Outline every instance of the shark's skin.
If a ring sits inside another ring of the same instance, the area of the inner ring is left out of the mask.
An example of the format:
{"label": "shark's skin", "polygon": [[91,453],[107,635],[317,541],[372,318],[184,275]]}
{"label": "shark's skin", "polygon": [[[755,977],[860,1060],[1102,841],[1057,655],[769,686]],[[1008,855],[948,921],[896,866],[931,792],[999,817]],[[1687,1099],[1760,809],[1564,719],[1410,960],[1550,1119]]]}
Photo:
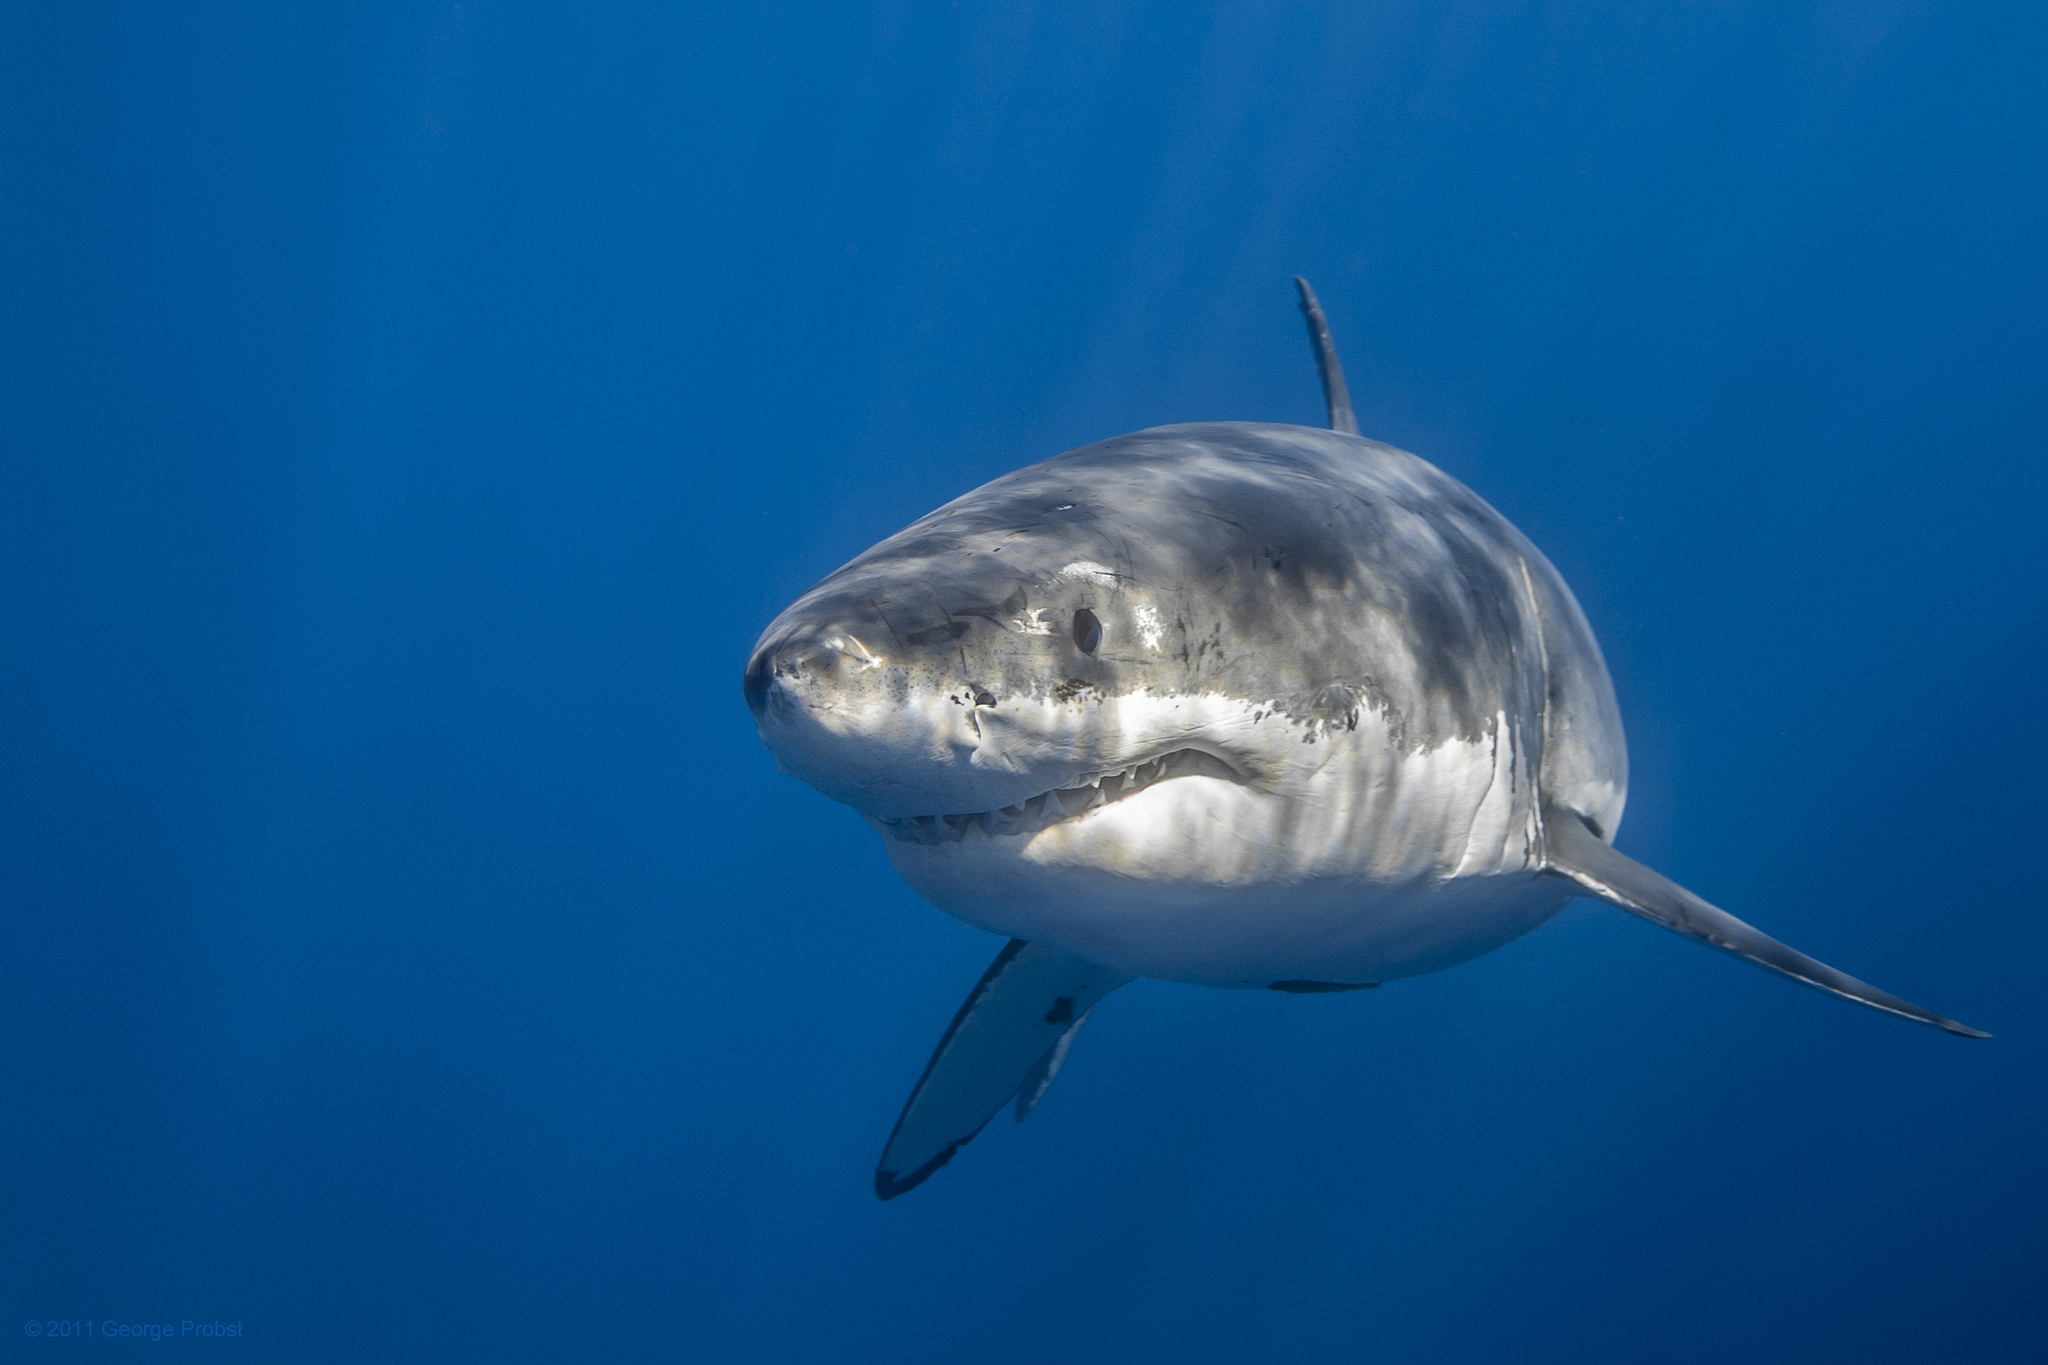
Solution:
{"label": "shark's skin", "polygon": [[[979,927],[1059,947],[1130,974],[1232,987],[1303,979],[1364,984],[1440,969],[1498,946],[1538,925],[1577,892],[1541,872],[1543,793],[1612,838],[1626,795],[1626,752],[1609,676],[1580,609],[1547,559],[1479,496],[1417,457],[1352,435],[1289,425],[1215,423],[1158,428],[1085,447],[994,480],[884,541],[798,599],[764,634],[747,676],[761,731],[783,768],[871,818],[905,880],[940,907]],[[929,820],[1009,807],[1174,753],[1188,773],[1053,823]],[[1082,611],[1099,622],[1100,642],[1084,652],[1073,625]]]}
{"label": "shark's skin", "polygon": [[1612,848],[1627,796],[1627,756],[1612,684],[1583,612],[1544,555],[1471,490],[1416,456],[1360,437],[1327,321],[1306,283],[1297,279],[1333,429],[1231,422],[1160,427],[1083,447],[991,481],[881,542],[809,591],[767,627],[744,673],[745,698],[780,767],[866,816],[904,879],[942,910],[1012,939],[960,1008],[892,1132],[874,1181],[884,1200],[915,1186],[950,1159],[1013,1094],[1021,1120],[1045,1094],[1093,1004],[1134,976],[1305,993],[1356,989],[1455,965],[1528,933],[1574,896],[1588,895],[1818,990],[1963,1036],[1988,1036],[1859,981],[1785,946]]}

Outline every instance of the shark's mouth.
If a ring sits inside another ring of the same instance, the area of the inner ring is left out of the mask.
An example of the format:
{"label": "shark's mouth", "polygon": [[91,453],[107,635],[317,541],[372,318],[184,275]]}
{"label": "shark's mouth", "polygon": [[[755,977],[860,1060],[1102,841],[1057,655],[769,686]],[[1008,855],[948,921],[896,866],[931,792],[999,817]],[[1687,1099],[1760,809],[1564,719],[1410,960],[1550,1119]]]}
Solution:
{"label": "shark's mouth", "polygon": [[1245,779],[1223,760],[1201,750],[1180,749],[1130,767],[1088,777],[1075,786],[1052,790],[1000,809],[959,814],[913,816],[872,822],[880,829],[900,841],[923,844],[955,843],[976,831],[989,837],[1030,835],[1062,821],[1076,820],[1096,809],[1126,799],[1163,782],[1182,777],[1203,776],[1238,783]]}

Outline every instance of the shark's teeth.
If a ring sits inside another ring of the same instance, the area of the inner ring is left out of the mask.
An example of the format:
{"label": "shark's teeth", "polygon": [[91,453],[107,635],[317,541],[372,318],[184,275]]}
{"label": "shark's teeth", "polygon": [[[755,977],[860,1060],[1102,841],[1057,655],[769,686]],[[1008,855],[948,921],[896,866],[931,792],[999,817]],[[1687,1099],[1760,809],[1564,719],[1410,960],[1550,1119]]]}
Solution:
{"label": "shark's teeth", "polygon": [[1027,835],[1127,797],[1174,776],[1198,773],[1234,776],[1223,763],[1195,750],[1178,750],[1146,762],[1110,772],[1085,775],[1076,786],[1052,790],[997,810],[938,816],[916,816],[881,822],[896,839],[923,844],[958,842],[978,827],[987,837]]}
{"label": "shark's teeth", "polygon": [[1058,789],[1052,793],[1053,800],[1065,815],[1077,815],[1086,811],[1093,804],[1089,798],[1092,789],[1087,788]]}

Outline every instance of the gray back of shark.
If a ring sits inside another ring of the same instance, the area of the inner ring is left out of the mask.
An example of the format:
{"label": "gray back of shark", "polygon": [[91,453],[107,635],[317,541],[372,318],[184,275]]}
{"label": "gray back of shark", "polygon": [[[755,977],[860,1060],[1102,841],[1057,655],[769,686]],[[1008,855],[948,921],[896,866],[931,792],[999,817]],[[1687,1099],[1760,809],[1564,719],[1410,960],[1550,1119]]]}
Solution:
{"label": "gray back of shark", "polygon": [[886,1200],[927,1178],[1014,1096],[1020,1121],[1045,1093],[1094,1002],[1135,975],[1305,993],[1357,989],[1455,964],[1528,932],[1573,896],[1587,894],[1813,987],[1957,1034],[1983,1036],[1796,953],[1610,848],[1626,799],[1627,759],[1613,688],[1584,614],[1546,558],[1478,495],[1416,456],[1359,437],[1327,322],[1306,283],[1297,280],[1330,410],[1331,431],[1273,424],[1211,423],[1152,429],[1075,450],[994,480],[884,540],[809,591],[764,631],[746,672],[745,696],[780,766],[866,815],[910,884],[949,913],[1012,938],[948,1028],[886,1146],[875,1187]]}

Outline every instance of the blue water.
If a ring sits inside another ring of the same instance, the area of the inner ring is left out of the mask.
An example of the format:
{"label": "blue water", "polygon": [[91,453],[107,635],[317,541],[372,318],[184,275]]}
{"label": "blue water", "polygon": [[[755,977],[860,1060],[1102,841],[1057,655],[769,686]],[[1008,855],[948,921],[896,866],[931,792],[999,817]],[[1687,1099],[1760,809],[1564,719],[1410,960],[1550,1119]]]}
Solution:
{"label": "blue water", "polygon": [[[253,1361],[2019,1361],[2048,1355],[2048,931],[2040,889],[2048,575],[2043,11],[2014,4],[1357,5],[541,6],[15,5],[0,13],[0,1022],[0,1341],[20,1360],[180,1356]],[[1322,420],[1289,276],[1300,271],[1329,307],[1365,432],[1437,461],[1520,524],[1576,587],[1614,670],[1635,762],[1622,846],[1804,951],[1999,1036],[1972,1044],[1823,998],[1583,901],[1531,937],[1463,968],[1353,996],[1291,997],[1137,982],[1104,1005],[1032,1123],[1000,1121],[927,1185],[885,1207],[868,1186],[878,1149],[939,1032],[998,944],[916,900],[857,817],[774,771],[738,695],[744,654],[772,614],[822,574],[930,507],[1017,465],[1145,425],[1200,419]],[[27,1322],[243,1324],[240,1339],[52,1340]]]}

